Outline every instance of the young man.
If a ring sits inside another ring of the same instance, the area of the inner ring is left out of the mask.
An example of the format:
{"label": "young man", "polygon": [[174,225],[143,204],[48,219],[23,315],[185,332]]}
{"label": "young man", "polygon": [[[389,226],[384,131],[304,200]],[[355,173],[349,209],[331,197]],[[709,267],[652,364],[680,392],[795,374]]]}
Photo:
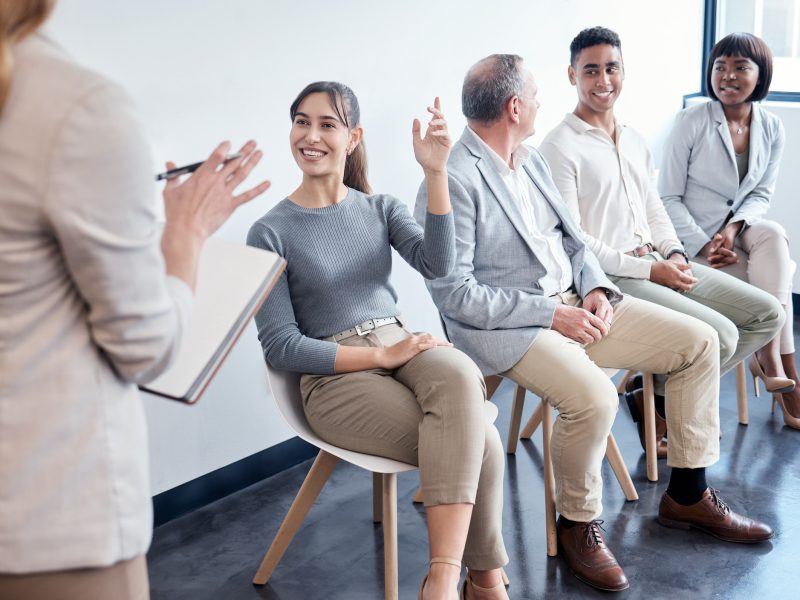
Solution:
{"label": "young man", "polygon": [[[456,266],[448,277],[426,282],[454,344],[474,359],[484,374],[500,373],[544,398],[559,411],[551,442],[557,487],[558,535],[562,554],[577,577],[595,587],[613,592],[630,587],[623,571],[604,540],[599,523],[602,493],[601,464],[618,403],[615,387],[600,367],[634,368],[670,374],[666,384],[670,424],[670,464],[674,467],[661,515],[675,526],[696,525],[727,539],[756,542],[773,536],[770,527],[733,513],[705,483],[704,468],[719,460],[718,390],[719,386],[718,342],[716,332],[706,324],[663,307],[622,295],[603,272],[561,199],[540,154],[521,143],[533,134],[538,105],[535,79],[518,55],[491,55],[473,66],[465,78],[461,102],[469,125],[453,148],[448,163],[449,185],[457,238]],[[424,184],[418,193],[415,217],[424,222],[428,194]]]}
{"label": "young man", "polygon": [[[615,32],[600,26],[580,31],[570,45],[571,63],[568,70],[570,82],[577,88],[578,102],[575,110],[547,135],[540,148],[550,167],[554,181],[571,214],[585,232],[585,240],[610,278],[624,293],[668,307],[706,322],[718,332],[720,345],[720,370],[723,374],[775,336],[784,320],[782,307],[770,294],[713,268],[690,262],[658,195],[653,163],[644,139],[634,130],[616,120],[613,107],[622,90],[625,75],[620,40]],[[637,394],[631,410],[635,419],[640,416],[641,396]],[[656,377],[656,393],[663,398],[664,377]],[[660,440],[660,455],[666,456],[666,440]],[[666,426],[658,429],[659,437],[666,433]]]}

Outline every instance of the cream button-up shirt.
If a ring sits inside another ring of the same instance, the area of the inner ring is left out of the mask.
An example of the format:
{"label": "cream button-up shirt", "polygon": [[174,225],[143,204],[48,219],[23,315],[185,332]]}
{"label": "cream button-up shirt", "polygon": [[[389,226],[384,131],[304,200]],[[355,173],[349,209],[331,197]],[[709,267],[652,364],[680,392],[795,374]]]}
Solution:
{"label": "cream button-up shirt", "polygon": [[530,152],[524,145],[520,145],[512,154],[513,169],[489,146],[473,131],[468,126],[467,129],[486,150],[511,196],[520,208],[531,245],[538,259],[547,268],[547,273],[538,282],[546,297],[568,290],[572,284],[572,267],[569,257],[564,249],[562,235],[560,230],[558,217],[522,166],[530,156]]}
{"label": "cream button-up shirt", "polygon": [[665,210],[657,190],[656,174],[651,155],[642,136],[629,127],[616,122],[616,142],[603,130],[590,125],[571,113],[546,136],[539,149],[545,157],[551,169],[554,181],[571,213],[584,231],[587,244],[597,256],[604,271],[612,275],[643,279],[648,279],[652,261],[624,254],[638,247],[650,243],[664,256],[674,249],[682,251],[683,247]]}

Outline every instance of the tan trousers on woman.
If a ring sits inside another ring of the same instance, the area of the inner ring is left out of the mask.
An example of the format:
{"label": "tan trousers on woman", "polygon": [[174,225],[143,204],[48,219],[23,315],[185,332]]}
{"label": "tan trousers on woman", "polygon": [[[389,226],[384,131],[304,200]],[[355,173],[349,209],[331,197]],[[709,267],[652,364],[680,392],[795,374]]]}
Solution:
{"label": "tan trousers on woman", "polygon": [[[559,414],[553,429],[551,446],[557,490],[556,509],[570,520],[585,522],[597,518],[602,511],[602,489],[601,464],[606,448],[606,441],[618,409],[618,398],[615,386],[601,368],[620,368],[668,374],[666,385],[666,417],[669,431],[668,464],[673,467],[694,468],[710,466],[719,459],[719,350],[717,332],[704,322],[661,306],[627,296],[615,306],[610,332],[599,341],[584,346],[551,329],[541,330],[524,356],[504,375],[537,394],[557,409]],[[565,292],[554,297],[558,302],[579,306],[582,300],[573,292]]]}
{"label": "tan trousers on woman", "polygon": [[[491,570],[505,565],[508,560],[502,537],[502,516],[504,456],[499,434],[493,424],[487,424],[484,411],[485,391],[482,376],[475,364],[463,353],[452,348],[436,348],[421,353],[395,371],[379,369],[326,376],[305,375],[300,379],[306,417],[313,430],[323,439],[345,449],[386,457],[419,466],[421,485],[426,506],[460,503],[474,504],[463,560],[468,567],[478,570]],[[409,336],[410,332],[397,325],[386,325],[361,336],[355,336],[339,341],[342,345],[369,347],[387,347]]]}
{"label": "tan trousers on woman", "polygon": [[0,574],[0,600],[149,600],[149,587],[146,561],[143,554],[128,560],[122,561],[108,567],[96,568],[76,569],[17,575]]}
{"label": "tan trousers on woman", "polygon": [[[780,354],[791,354],[795,352],[793,328],[794,318],[792,302],[793,279],[797,265],[789,255],[788,238],[783,226],[774,221],[764,219],[746,227],[736,239],[734,245],[734,250],[739,256],[739,263],[724,267],[719,270],[745,281],[775,297],[784,308],[787,316],[780,332]],[[704,258],[699,255],[692,259],[702,264],[708,264]]]}

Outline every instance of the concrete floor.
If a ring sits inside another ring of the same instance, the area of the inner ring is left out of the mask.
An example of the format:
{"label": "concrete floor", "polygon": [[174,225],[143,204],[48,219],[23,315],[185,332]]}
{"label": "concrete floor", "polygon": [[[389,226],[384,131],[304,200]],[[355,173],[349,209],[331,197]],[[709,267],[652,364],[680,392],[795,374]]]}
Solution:
{"label": "concrete floor", "polygon": [[[732,374],[723,377],[721,398],[722,460],[707,471],[710,484],[720,490],[723,498],[737,511],[767,521],[777,532],[772,542],[748,546],[722,542],[700,532],[666,529],[656,522],[657,507],[669,474],[665,461],[659,461],[660,481],[656,484],[647,482],[644,459],[634,425],[623,405],[613,429],[641,499],[627,503],[608,465],[604,465],[604,513],[606,540],[624,568],[632,587],[613,598],[727,599],[798,598],[797,557],[800,552],[800,517],[791,513],[800,506],[800,432],[784,427],[780,413],[770,414],[770,397],[753,398],[749,380],[750,426],[737,424],[734,378]],[[343,463],[336,470],[268,584],[257,588],[250,581],[310,466],[310,460],[156,529],[148,559],[153,600],[255,599],[292,600],[341,599],[383,599],[382,529],[371,522],[371,475]],[[504,534],[511,561],[506,569],[512,583],[508,593],[512,599],[567,598],[610,598],[610,594],[596,591],[575,579],[560,558],[547,558],[545,543],[541,430],[531,440],[519,444],[516,456],[508,456],[505,486]],[[427,568],[427,544],[423,510],[410,501],[419,480],[415,472],[398,477],[398,506],[400,599],[414,598]],[[501,410],[497,425],[505,442],[513,387],[505,381],[494,400]],[[524,420],[539,400],[529,395]]]}

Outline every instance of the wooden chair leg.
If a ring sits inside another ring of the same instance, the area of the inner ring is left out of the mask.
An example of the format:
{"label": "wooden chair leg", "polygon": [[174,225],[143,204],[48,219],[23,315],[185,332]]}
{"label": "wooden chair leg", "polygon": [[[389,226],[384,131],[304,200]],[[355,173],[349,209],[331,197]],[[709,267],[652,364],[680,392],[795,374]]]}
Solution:
{"label": "wooden chair leg", "polygon": [[636,374],[636,370],[627,370],[623,376],[617,386],[617,394],[621,394],[625,392],[625,387],[628,381]]}
{"label": "wooden chair leg", "polygon": [[498,375],[489,375],[484,378],[486,389],[486,397],[487,401],[491,399],[501,383],[503,378]]}
{"label": "wooden chair leg", "polygon": [[632,481],[628,470],[613,434],[608,434],[607,443],[606,456],[625,495],[628,501],[634,501],[639,499],[638,494]]}
{"label": "wooden chair leg", "polygon": [[647,472],[647,477],[649,481],[654,482],[658,481],[657,456],[657,443],[655,431],[655,407],[654,396],[653,377],[651,373],[645,373],[643,377],[644,411],[645,441],[645,445]]}
{"label": "wooden chair leg", "polygon": [[520,385],[516,385],[510,420],[507,443],[507,454],[515,454],[523,410],[527,389]]}
{"label": "wooden chair leg", "polygon": [[373,523],[381,523],[383,510],[382,494],[383,486],[383,478],[381,473],[373,473]]}
{"label": "wooden chair leg", "polygon": [[746,385],[746,374],[744,361],[740,361],[735,368],[736,372],[737,401],[738,405],[739,423],[743,425],[748,425],[749,421]]}
{"label": "wooden chair leg", "polygon": [[547,552],[548,556],[557,556],[557,541],[555,507],[555,482],[550,445],[552,433],[552,410],[543,399],[541,402],[541,410],[543,429],[543,443],[545,492],[546,528]]}
{"label": "wooden chair leg", "polygon": [[267,552],[266,552],[253,580],[253,584],[260,585],[267,583],[306,516],[340,459],[322,450],[318,454],[314,462]]}
{"label": "wooden chair leg", "polygon": [[540,403],[536,408],[523,429],[520,435],[520,439],[530,439],[537,428],[542,421],[542,413],[544,404]]}
{"label": "wooden chair leg", "polygon": [[416,491],[412,499],[413,504],[414,503],[423,503],[424,501],[421,486],[419,486]]}
{"label": "wooden chair leg", "polygon": [[383,506],[384,551],[385,587],[385,600],[398,600],[399,593],[398,578],[397,517],[397,481],[396,474],[382,474]]}

